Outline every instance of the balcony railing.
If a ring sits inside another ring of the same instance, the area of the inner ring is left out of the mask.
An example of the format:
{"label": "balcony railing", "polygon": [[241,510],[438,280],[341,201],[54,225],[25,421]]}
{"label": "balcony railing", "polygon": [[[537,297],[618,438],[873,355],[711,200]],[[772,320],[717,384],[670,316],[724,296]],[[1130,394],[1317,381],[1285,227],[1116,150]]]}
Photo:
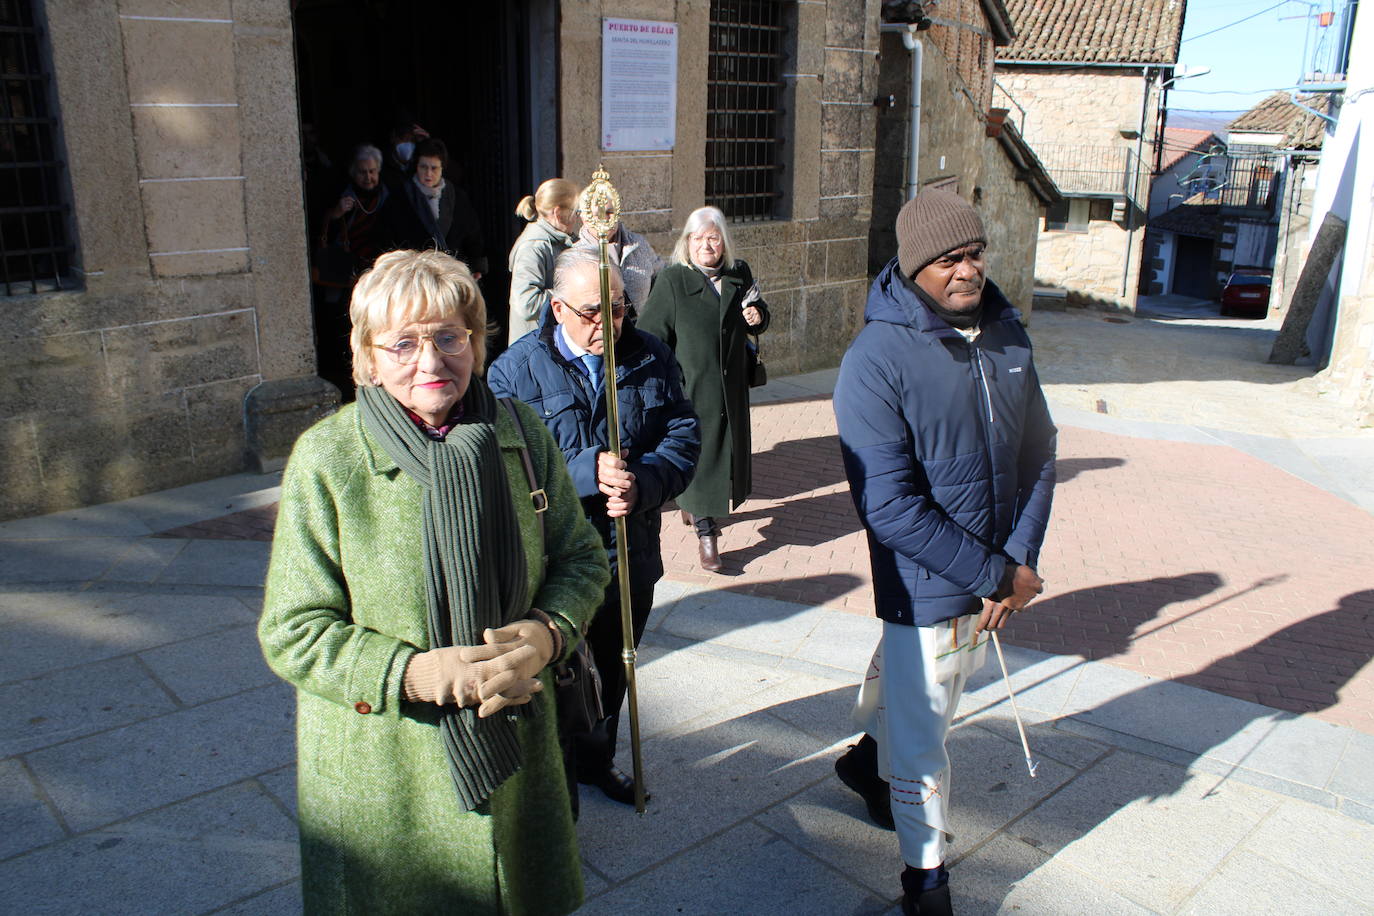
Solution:
{"label": "balcony railing", "polygon": [[1132,148],[1121,146],[1106,147],[1078,145],[1037,144],[1035,149],[1045,167],[1064,194],[1068,196],[1097,196],[1114,198],[1142,210],[1147,191],[1146,180],[1147,176],[1140,159]]}

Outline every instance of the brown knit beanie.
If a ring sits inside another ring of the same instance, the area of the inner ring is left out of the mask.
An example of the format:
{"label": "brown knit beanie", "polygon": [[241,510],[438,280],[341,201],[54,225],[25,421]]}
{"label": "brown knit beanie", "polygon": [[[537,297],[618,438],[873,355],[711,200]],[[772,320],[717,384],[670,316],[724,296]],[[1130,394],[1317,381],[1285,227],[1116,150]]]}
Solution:
{"label": "brown knit beanie", "polygon": [[896,221],[899,266],[904,275],[911,277],[942,254],[974,242],[987,242],[982,221],[973,207],[955,193],[942,190],[928,189],[921,191],[901,208]]}

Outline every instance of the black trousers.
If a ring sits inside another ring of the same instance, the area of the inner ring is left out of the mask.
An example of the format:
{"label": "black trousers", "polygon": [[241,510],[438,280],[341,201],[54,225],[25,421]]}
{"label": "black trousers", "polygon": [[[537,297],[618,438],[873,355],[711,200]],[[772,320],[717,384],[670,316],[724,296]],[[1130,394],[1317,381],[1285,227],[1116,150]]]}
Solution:
{"label": "black trousers", "polygon": [[[606,715],[590,732],[569,736],[577,775],[589,777],[606,770],[614,761],[621,707],[627,692],[627,682],[622,658],[623,642],[618,581],[614,577],[589,628],[586,638],[601,678],[603,708]],[[639,645],[653,605],[654,585],[636,589],[632,584],[630,592],[635,647]]]}

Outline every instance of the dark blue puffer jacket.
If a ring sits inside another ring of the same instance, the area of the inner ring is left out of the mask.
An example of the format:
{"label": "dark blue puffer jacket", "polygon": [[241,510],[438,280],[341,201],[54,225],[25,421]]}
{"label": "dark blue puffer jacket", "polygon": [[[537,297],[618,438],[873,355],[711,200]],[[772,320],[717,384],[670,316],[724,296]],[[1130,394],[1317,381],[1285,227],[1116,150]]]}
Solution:
{"label": "dark blue puffer jacket", "polygon": [[[617,346],[617,392],[622,448],[628,451],[627,466],[636,476],[638,495],[634,510],[626,519],[632,588],[651,585],[663,576],[660,546],[661,506],[681,493],[691,480],[700,450],[699,424],[691,403],[682,391],[680,370],[671,352],[658,338],[637,330],[627,319]],[[616,561],[613,522],[606,516],[605,501],[596,484],[596,454],[607,450],[607,421],[604,397],[594,396],[585,368],[564,358],[552,336],[558,322],[546,310],[543,326],[516,341],[488,368],[487,381],[494,394],[522,400],[537,411],[561,449],[588,519],[596,526],[610,555],[613,570]]]}
{"label": "dark blue puffer jacket", "polygon": [[866,529],[871,554],[877,615],[887,621],[925,626],[981,609],[981,599],[995,593],[1010,562],[1036,566],[1052,500],[1056,433],[1033,365],[1030,342],[1017,312],[991,282],[985,283],[980,335],[972,344],[922,303],[911,281],[901,275],[895,257],[875,279],[866,305],[864,326],[843,359],[833,401],[845,467],[856,509]]}

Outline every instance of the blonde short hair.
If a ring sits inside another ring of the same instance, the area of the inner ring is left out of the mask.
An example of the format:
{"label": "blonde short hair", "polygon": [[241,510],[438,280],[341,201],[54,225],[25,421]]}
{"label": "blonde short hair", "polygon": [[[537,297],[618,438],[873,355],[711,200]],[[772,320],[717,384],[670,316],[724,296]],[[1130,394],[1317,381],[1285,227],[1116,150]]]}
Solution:
{"label": "blonde short hair", "polygon": [[726,225],[726,218],[721,210],[712,206],[704,206],[693,211],[689,216],[675,245],[672,255],[672,262],[692,266],[689,249],[689,236],[709,227],[715,227],[721,236],[722,244],[722,266],[727,269],[734,267],[733,246]]}
{"label": "blonde short hair", "polygon": [[379,256],[371,269],[362,274],[354,287],[350,305],[351,330],[350,340],[353,356],[353,378],[357,385],[374,385],[374,342],[378,333],[392,327],[418,321],[441,321],[457,317],[470,331],[475,373],[481,375],[484,367],[486,334],[486,311],[484,299],[467,266],[450,255],[434,250],[417,251],[397,250]]}

